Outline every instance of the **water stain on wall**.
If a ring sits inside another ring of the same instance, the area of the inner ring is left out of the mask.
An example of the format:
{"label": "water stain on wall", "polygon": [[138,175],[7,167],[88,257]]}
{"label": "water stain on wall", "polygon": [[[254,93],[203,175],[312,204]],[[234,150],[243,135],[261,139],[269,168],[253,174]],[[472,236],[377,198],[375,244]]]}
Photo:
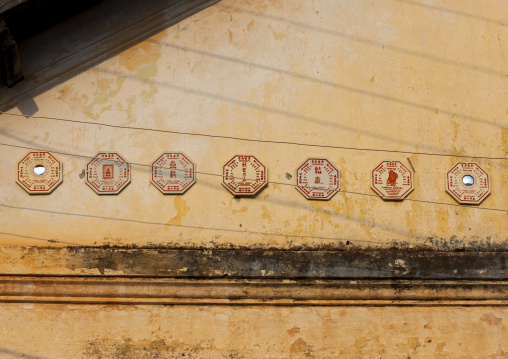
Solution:
{"label": "water stain on wall", "polygon": [[182,196],[175,196],[174,199],[174,204],[176,212],[177,212],[175,216],[170,219],[167,223],[169,226],[164,227],[166,231],[169,230],[171,225],[181,225],[183,217],[189,213],[190,207],[188,207],[186,202],[183,198]]}
{"label": "water stain on wall", "polygon": [[100,78],[96,84],[96,90],[93,94],[92,102],[83,107],[83,114],[94,120],[98,120],[102,114],[112,108],[111,101],[118,101],[117,97],[120,92],[125,81],[125,78],[121,77],[117,77],[115,78]]}
{"label": "water stain on wall", "polygon": [[489,325],[499,327],[502,325],[502,318],[497,317],[491,312],[486,312],[485,315],[484,313],[480,319],[480,320],[488,324]]}
{"label": "water stain on wall", "polygon": [[130,71],[136,73],[141,78],[147,80],[155,76],[158,70],[157,63],[161,56],[161,46],[154,42],[146,41],[128,49],[119,55],[118,58],[119,64]]}

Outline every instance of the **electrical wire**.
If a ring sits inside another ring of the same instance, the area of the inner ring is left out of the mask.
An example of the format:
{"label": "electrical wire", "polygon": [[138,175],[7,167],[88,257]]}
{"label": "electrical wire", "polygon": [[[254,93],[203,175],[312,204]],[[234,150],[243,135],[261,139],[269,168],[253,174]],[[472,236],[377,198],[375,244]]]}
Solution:
{"label": "electrical wire", "polygon": [[[192,132],[188,132],[141,127],[115,125],[102,122],[92,122],[54,117],[40,116],[31,116],[31,118],[66,122],[90,125],[103,126],[113,128],[165,133],[189,136],[193,136],[224,139],[250,142],[289,145],[322,148],[376,152],[391,153],[396,153],[416,155],[463,158],[497,160],[508,160],[508,157],[497,157],[481,156],[463,155],[439,153],[407,151],[383,149],[356,147],[352,147],[332,145],[322,145],[288,141],[265,140],[239,137]],[[25,117],[24,115],[1,111],[0,114],[3,114],[20,117]]]}
{"label": "electrical wire", "polygon": [[[325,240],[340,240],[346,242],[362,242],[376,244],[386,244],[388,243],[368,240],[362,240],[358,239],[352,240],[348,240],[336,237],[325,237],[306,235],[300,235],[279,233],[252,231],[235,229],[206,227],[178,224],[171,224],[160,222],[146,221],[135,219],[109,217],[94,215],[66,212],[55,211],[35,208],[23,207],[8,205],[4,204],[0,204],[0,207],[20,210],[24,210],[47,213],[52,214],[72,216],[115,221],[126,222],[150,225],[157,225],[191,229],[206,230],[222,232],[229,232],[247,234],[263,235],[270,236],[294,238],[320,239]],[[12,235],[9,233],[0,233],[1,234]]]}
{"label": "electrical wire", "polygon": [[[225,177],[250,181],[260,181],[256,179],[249,179],[241,177],[226,176],[221,174],[199,171],[172,169],[167,167],[159,166],[152,166],[152,165],[123,161],[114,161],[105,159],[105,161],[124,163],[135,166],[152,168],[154,167],[182,172],[190,172],[209,176],[220,177]],[[405,198],[406,201],[430,204],[441,205],[474,209],[483,210],[503,212],[508,212],[508,209],[492,208],[441,202],[415,199]],[[94,159],[94,156],[80,155],[66,152],[40,149],[24,146],[10,144],[0,143],[0,146],[10,147],[42,152],[49,152],[66,156],[90,159]],[[376,194],[372,194],[329,188],[324,190],[333,190],[335,193],[340,192],[347,194],[360,195],[370,197],[380,197]],[[295,184],[273,181],[266,181],[267,183],[294,187],[299,187]],[[316,187],[307,187],[311,189],[318,189],[322,190],[324,188]]]}

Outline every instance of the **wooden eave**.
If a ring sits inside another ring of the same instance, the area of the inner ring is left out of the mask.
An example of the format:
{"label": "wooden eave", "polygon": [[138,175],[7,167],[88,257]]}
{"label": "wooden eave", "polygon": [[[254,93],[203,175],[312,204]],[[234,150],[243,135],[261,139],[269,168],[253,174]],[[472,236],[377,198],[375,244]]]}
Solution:
{"label": "wooden eave", "polygon": [[[139,0],[98,0],[90,7],[21,39],[17,39],[13,30],[13,37],[16,42],[15,51],[4,52],[8,64],[18,62],[18,67],[10,66],[19,72],[11,74],[11,81],[0,86],[0,110],[7,110],[49,89],[71,77],[96,65],[132,46],[206,8],[220,0],[153,0],[149,1]],[[25,11],[35,11],[45,4],[50,4],[52,0],[41,1],[19,0],[0,0],[0,16],[9,26],[9,16],[16,17],[15,25],[19,27],[19,21]],[[35,3],[35,9],[29,5]],[[20,60],[15,60],[18,53]]]}

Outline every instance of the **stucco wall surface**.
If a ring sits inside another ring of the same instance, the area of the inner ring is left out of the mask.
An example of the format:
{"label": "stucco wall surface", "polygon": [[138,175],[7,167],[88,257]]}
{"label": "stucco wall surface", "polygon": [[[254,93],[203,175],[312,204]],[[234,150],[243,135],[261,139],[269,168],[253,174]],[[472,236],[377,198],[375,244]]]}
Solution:
{"label": "stucco wall surface", "polygon": [[456,359],[483,358],[499,359],[507,357],[508,335],[506,325],[508,314],[507,309],[485,307],[477,308],[398,308],[394,307],[380,308],[353,307],[341,308],[221,307],[185,307],[28,305],[4,304],[0,308],[0,357],[5,358],[61,359],[66,358],[103,359],[107,358],[138,359],[173,358],[398,358],[452,358]]}
{"label": "stucco wall surface", "polygon": [[[506,254],[492,251],[482,256],[452,250],[508,250],[508,108],[507,99],[508,16],[505,0],[474,1],[364,0],[269,1],[224,0],[12,109],[0,116],[0,295],[0,358],[304,358],[507,358]],[[53,151],[63,164],[63,183],[50,195],[29,196],[15,181],[18,162],[29,149],[6,145]],[[183,195],[163,195],[149,182],[149,165],[163,151],[185,152],[197,165],[197,183]],[[342,190],[329,201],[308,201],[294,187],[294,169],[308,157],[326,157],[341,170]],[[117,196],[99,196],[85,184],[85,165],[98,151],[117,151],[132,164],[132,182]],[[445,173],[458,161],[476,161],[490,174],[492,193],[478,207],[459,206],[445,191]],[[221,166],[236,154],[255,155],[268,169],[269,185],[253,198],[234,198],[221,184]],[[415,169],[415,189],[404,202],[385,202],[370,189],[371,170],[383,160],[397,160]],[[342,284],[301,280],[281,288],[288,278],[342,279]],[[265,288],[255,278],[276,275]],[[365,279],[365,283],[344,283],[356,275]],[[187,287],[168,277],[185,277]],[[62,246],[106,246],[102,248],[66,248]],[[241,275],[254,279],[242,287]],[[371,251],[364,247],[383,247],[388,251]],[[432,282],[417,284],[420,276]],[[407,274],[407,283],[395,282]],[[430,247],[441,252],[422,252]]]}
{"label": "stucco wall surface", "polygon": [[[508,173],[506,160],[475,159],[491,176],[492,194],[477,208],[415,202],[387,202],[371,195],[370,172],[381,160],[398,160],[415,169],[415,188],[409,199],[457,204],[445,191],[445,174],[457,161],[473,159],[447,156],[458,155],[505,158],[508,152],[507,61],[508,19],[505,1],[417,1],[395,0],[371,1],[223,1],[34,98],[38,116],[84,121],[88,124],[1,114],[0,142],[66,153],[55,155],[63,162],[64,181],[51,195],[31,196],[15,183],[16,163],[28,150],[2,146],[0,160],[0,214],[0,245],[116,245],[208,247],[225,246],[276,247],[361,246],[506,248],[508,228],[508,213],[481,208],[508,209]],[[198,166],[197,183],[183,196],[162,195],[149,181],[148,167],[132,165],[132,183],[117,196],[99,196],[84,184],[84,169],[89,159],[75,156],[94,156],[97,151],[118,151],[129,162],[149,165],[163,151],[185,152]],[[356,193],[338,193],[328,202],[309,201],[293,188],[295,168],[309,156],[328,157],[341,171],[343,190]],[[253,154],[267,166],[270,184],[255,198],[234,198],[221,184],[221,177],[203,174],[221,174],[222,165],[236,154]],[[287,141],[310,144],[407,151],[407,154],[262,143],[149,131],[140,128],[209,134],[260,140]],[[413,152],[439,153],[446,156],[427,156]],[[99,123],[139,128],[110,128]],[[10,113],[21,114],[25,107],[10,109]]]}

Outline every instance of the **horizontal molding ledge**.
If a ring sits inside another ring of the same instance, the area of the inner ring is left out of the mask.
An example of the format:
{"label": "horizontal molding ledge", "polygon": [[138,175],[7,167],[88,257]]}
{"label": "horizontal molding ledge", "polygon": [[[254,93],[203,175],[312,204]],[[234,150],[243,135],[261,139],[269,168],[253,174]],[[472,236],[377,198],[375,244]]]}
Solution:
{"label": "horizontal molding ledge", "polygon": [[147,305],[263,305],[286,306],[506,306],[508,302],[508,281],[458,281],[384,280],[288,280],[266,279],[247,280],[229,279],[181,279],[123,278],[85,277],[49,277],[3,276],[0,280],[0,303],[90,304]]}

